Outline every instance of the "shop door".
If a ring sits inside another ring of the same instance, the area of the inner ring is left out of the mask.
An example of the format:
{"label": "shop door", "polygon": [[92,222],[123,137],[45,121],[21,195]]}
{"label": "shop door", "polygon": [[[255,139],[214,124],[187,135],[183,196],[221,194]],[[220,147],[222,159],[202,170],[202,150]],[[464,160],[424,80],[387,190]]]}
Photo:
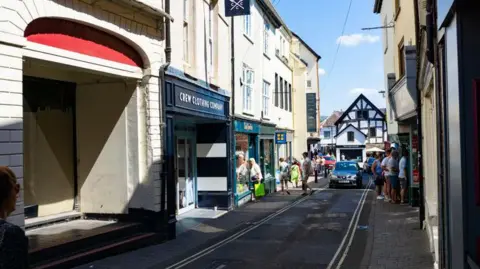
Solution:
{"label": "shop door", "polygon": [[177,136],[176,141],[176,154],[177,158],[176,163],[176,172],[177,178],[176,182],[177,196],[177,213],[181,214],[195,208],[196,194],[196,165],[195,161],[196,159],[194,147],[194,138],[187,136]]}

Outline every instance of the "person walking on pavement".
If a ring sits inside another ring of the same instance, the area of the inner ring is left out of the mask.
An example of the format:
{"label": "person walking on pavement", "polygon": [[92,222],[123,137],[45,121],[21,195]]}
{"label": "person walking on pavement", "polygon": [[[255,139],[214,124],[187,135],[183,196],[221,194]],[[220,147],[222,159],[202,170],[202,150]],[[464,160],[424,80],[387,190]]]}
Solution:
{"label": "person walking on pavement", "polygon": [[255,195],[255,184],[259,184],[261,183],[263,178],[260,167],[256,162],[254,158],[250,158],[248,161],[248,167],[250,170],[250,188],[252,191],[252,200],[256,202],[257,198]]}
{"label": "person walking on pavement", "polygon": [[394,150],[391,152],[391,156],[387,164],[387,166],[389,173],[389,178],[391,187],[390,198],[390,202],[393,203],[398,203],[398,197],[397,197],[399,186],[399,155],[398,151]]}
{"label": "person walking on pavement", "polygon": [[282,194],[286,193],[285,192],[289,195],[290,195],[290,192],[288,190],[288,182],[290,181],[289,174],[289,166],[287,162],[286,163],[284,158],[280,158],[279,161],[280,174],[281,190]]}
{"label": "person walking on pavement", "polygon": [[315,183],[319,182],[318,181],[318,177],[321,173],[322,169],[321,168],[321,158],[320,156],[316,156],[315,161]]}
{"label": "person walking on pavement", "polygon": [[309,177],[313,174],[313,167],[312,162],[308,156],[308,152],[304,152],[303,154],[304,160],[302,164],[302,169],[303,173],[302,178],[302,190],[304,191],[303,195],[308,195],[307,190],[310,190],[310,195],[313,194],[314,190],[308,185],[308,181]]}
{"label": "person walking on pavement", "polygon": [[294,184],[298,189],[298,181],[301,174],[301,172],[300,165],[296,159],[294,159],[292,164],[290,168],[290,179],[293,185]]}
{"label": "person walking on pavement", "polygon": [[373,179],[376,187],[377,199],[381,200],[384,199],[384,195],[382,194],[384,183],[384,179],[382,175],[381,159],[382,155],[378,153],[375,160],[372,165],[371,171],[373,175]]}
{"label": "person walking on pavement", "polygon": [[237,155],[237,160],[236,165],[237,165],[236,169],[237,183],[237,193],[241,193],[245,190],[247,190],[248,186],[249,178],[248,180],[249,174],[249,169],[247,168],[247,164],[245,161],[244,155],[241,153]]}
{"label": "person walking on pavement", "polygon": [[11,169],[5,166],[0,166],[0,269],[25,269],[29,268],[28,261],[28,240],[23,229],[6,221],[7,217],[16,210],[16,204],[20,188],[15,175]]}
{"label": "person walking on pavement", "polygon": [[[297,168],[298,166],[298,177],[294,180],[295,182],[295,188],[298,188],[298,184],[299,178],[301,182],[302,172],[302,166],[300,162],[299,163],[298,159],[294,158],[294,159],[293,163]],[[293,178],[292,176],[292,180],[293,182]],[[292,166],[293,169],[293,164]]]}
{"label": "person walking on pavement", "polygon": [[399,163],[399,179],[401,204],[405,204],[406,203],[405,198],[405,194],[407,187],[407,180],[406,176],[407,174],[407,162],[409,154],[409,152],[405,149],[403,149],[402,153],[402,157]]}
{"label": "person walking on pavement", "polygon": [[390,194],[391,188],[389,178],[389,172],[387,166],[387,164],[390,158],[391,152],[392,151],[391,149],[387,149],[386,152],[386,154],[381,163],[381,166],[383,171],[383,175],[385,179],[384,189],[385,201],[388,202],[390,201]]}

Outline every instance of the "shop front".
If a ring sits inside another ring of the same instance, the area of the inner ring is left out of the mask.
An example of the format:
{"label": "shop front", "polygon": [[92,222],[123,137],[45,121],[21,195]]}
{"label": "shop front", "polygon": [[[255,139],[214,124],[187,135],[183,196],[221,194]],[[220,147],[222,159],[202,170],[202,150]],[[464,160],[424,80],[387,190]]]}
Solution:
{"label": "shop front", "polygon": [[260,165],[265,181],[265,190],[267,194],[275,191],[275,185],[276,187],[275,178],[275,165],[277,161],[275,157],[274,145],[275,131],[275,126],[271,125],[261,124],[260,127],[260,133],[259,137],[260,145]]}
{"label": "shop front", "polygon": [[[252,121],[242,120],[238,119],[234,121],[235,141],[234,140],[235,154],[236,156],[241,155],[240,154],[244,156],[245,160],[252,158],[260,165],[259,158],[259,146],[260,124]],[[234,184],[235,188],[234,193],[235,206],[240,206],[246,203],[251,200],[251,192],[248,187],[248,182],[238,182],[235,176]],[[236,167],[236,163],[232,168]]]}
{"label": "shop front", "polygon": [[166,132],[164,136],[167,155],[165,169],[168,181],[167,192],[175,204],[175,208],[170,207],[170,212],[174,212],[178,215],[198,207],[207,208],[216,207],[226,209],[231,208],[231,200],[232,188],[229,180],[231,163],[230,152],[230,146],[229,97],[184,78],[167,72],[165,83],[164,102]]}

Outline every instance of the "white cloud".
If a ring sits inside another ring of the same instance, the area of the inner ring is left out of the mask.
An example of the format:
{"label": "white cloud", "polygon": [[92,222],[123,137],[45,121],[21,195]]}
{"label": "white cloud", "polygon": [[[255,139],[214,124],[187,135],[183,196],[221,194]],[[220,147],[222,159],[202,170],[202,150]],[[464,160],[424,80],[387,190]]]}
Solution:
{"label": "white cloud", "polygon": [[379,41],[379,36],[370,35],[364,34],[353,34],[349,35],[344,35],[337,38],[336,43],[344,46],[351,47],[357,46],[361,44],[362,43],[374,43]]}
{"label": "white cloud", "polygon": [[371,95],[381,95],[379,94],[377,89],[367,88],[355,88],[353,89],[352,89],[348,92],[352,95],[357,95],[361,94],[373,96]]}
{"label": "white cloud", "polygon": [[321,68],[319,68],[318,71],[319,76],[322,76],[326,74],[326,73],[325,69]]}

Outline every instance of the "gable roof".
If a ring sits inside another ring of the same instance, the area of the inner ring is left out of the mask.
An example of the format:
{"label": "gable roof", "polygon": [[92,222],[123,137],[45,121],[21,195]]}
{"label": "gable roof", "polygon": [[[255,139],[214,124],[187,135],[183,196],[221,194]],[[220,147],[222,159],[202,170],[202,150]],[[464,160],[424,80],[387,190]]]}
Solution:
{"label": "gable roof", "polygon": [[344,128],[341,131],[335,135],[335,137],[337,137],[351,126],[352,127],[360,133],[366,137],[368,136],[360,130],[358,128],[351,124],[349,124]]}
{"label": "gable roof", "polygon": [[294,32],[292,32],[292,35],[298,39],[317,59],[317,61],[321,59],[321,56],[316,52],[298,35]]}
{"label": "gable roof", "polygon": [[340,111],[333,111],[331,115],[327,117],[323,122],[322,120],[321,127],[328,127],[335,126],[335,123],[337,120],[342,114],[342,112]]}
{"label": "gable roof", "polygon": [[345,111],[337,120],[334,125],[338,125],[348,114],[353,108],[358,101],[362,99],[376,111],[383,117],[381,118],[385,118],[385,114],[379,109],[367,98],[362,94],[360,94]]}

